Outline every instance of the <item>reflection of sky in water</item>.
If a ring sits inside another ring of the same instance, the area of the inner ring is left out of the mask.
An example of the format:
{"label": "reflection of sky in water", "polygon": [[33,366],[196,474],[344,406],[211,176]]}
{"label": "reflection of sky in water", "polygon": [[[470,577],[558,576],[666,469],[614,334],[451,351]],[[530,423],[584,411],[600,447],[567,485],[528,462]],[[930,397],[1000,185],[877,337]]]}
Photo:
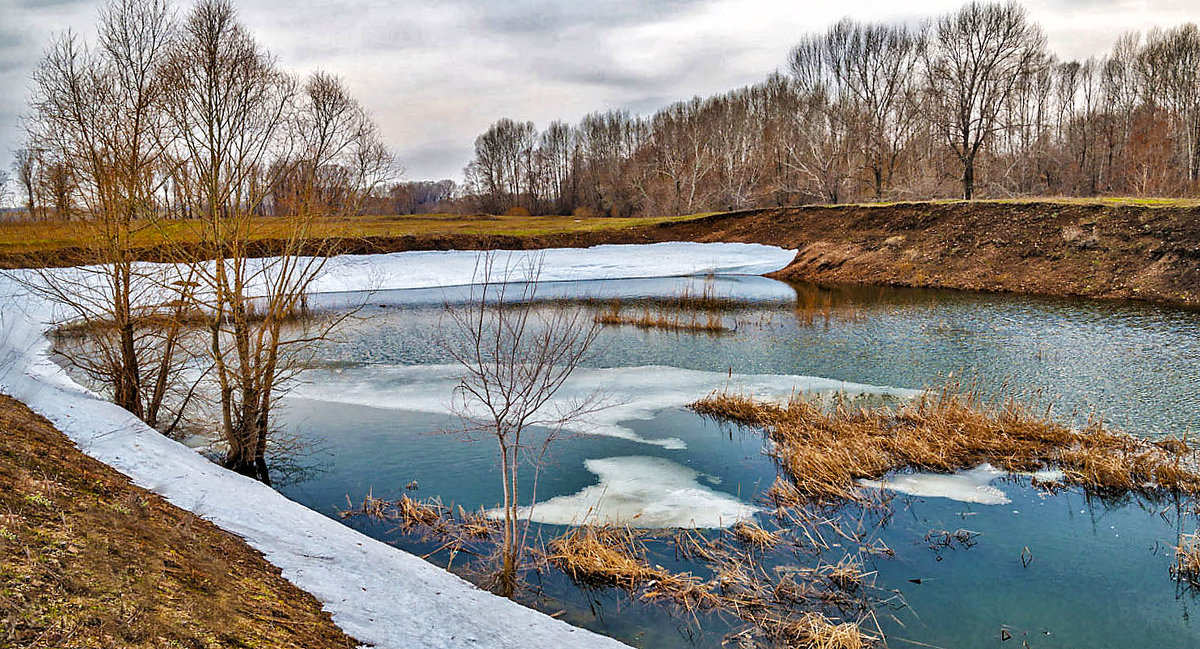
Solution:
{"label": "reflection of sky in water", "polygon": [[[792,288],[763,278],[711,279],[719,295],[750,295],[763,301],[724,315],[738,330],[725,336],[694,336],[629,328],[605,329],[595,367],[648,374],[627,380],[632,403],[605,422],[632,435],[571,437],[554,447],[538,482],[538,500],[560,504],[546,520],[570,520],[569,508],[588,507],[602,490],[613,492],[620,507],[667,507],[673,517],[752,503],[776,476],[759,437],[706,421],[677,407],[728,374],[814,376],[903,389],[935,384],[951,373],[976,375],[984,388],[995,393],[1005,385],[1036,392],[1060,413],[1096,408],[1119,426],[1141,433],[1185,433],[1200,420],[1200,313],[1148,306],[930,291],[850,289],[828,293],[835,317],[806,326],[779,300],[796,295]],[[1200,647],[1200,632],[1188,617],[1194,598],[1178,592],[1167,574],[1178,533],[1194,531],[1196,521],[1164,503],[1091,504],[1074,492],[1045,498],[1022,484],[990,482],[1004,496],[984,504],[900,495],[899,509],[879,535],[897,557],[871,561],[882,586],[900,591],[911,608],[880,613],[893,647],[910,640],[940,647],[999,647],[1001,627],[1031,647]],[[500,489],[493,442],[436,434],[454,424],[443,406],[403,404],[417,393],[387,395],[407,372],[423,403],[437,400],[429,368],[399,367],[447,362],[430,340],[445,296],[439,291],[378,293],[323,357],[331,366],[309,374],[312,383],[297,391],[323,400],[290,399],[280,422],[303,438],[324,439],[326,472],[314,479],[284,488],[288,495],[328,514],[370,490],[378,497],[396,498],[411,479],[419,482],[418,496],[437,496],[470,509],[494,506]],[[611,591],[582,595],[558,575],[547,574],[545,609],[565,610],[564,618],[642,646],[719,646],[724,625],[713,622],[709,634],[686,641],[681,621]],[[635,298],[676,293],[681,285],[704,286],[700,279],[667,279],[552,286],[545,294],[556,297],[577,293],[637,302]],[[975,547],[931,550],[923,539],[929,531],[961,528],[980,533]],[[652,561],[673,568],[694,569],[666,547],[652,546]],[[786,392],[790,387],[760,377],[760,390]],[[684,449],[638,442],[669,438],[682,440]],[[409,539],[403,545],[421,553],[437,549]],[[387,536],[380,527],[352,520],[370,534]],[[1019,559],[1026,547],[1034,558],[1026,569]],[[812,300],[812,289],[801,287],[802,300]],[[637,458],[615,467],[611,458]],[[988,483],[982,473],[968,488]],[[596,380],[605,372],[582,372]]]}
{"label": "reflection of sky in water", "polygon": [[[601,367],[656,365],[719,372],[817,376],[872,385],[917,389],[942,383],[948,375],[977,377],[984,388],[995,393],[1006,386],[1036,395],[1063,416],[1097,411],[1117,426],[1134,432],[1180,434],[1198,429],[1200,413],[1200,312],[1130,303],[1067,300],[944,291],[854,288],[830,292],[834,316],[828,327],[820,317],[812,326],[801,325],[791,309],[772,305],[743,308],[725,317],[738,331],[723,336],[692,336],[626,328],[606,329],[599,343],[600,354],[591,364]],[[379,308],[380,304],[405,304],[413,292],[401,291],[371,296],[359,319],[338,336],[345,343],[329,350],[326,357],[347,362],[402,365],[446,362],[429,336],[438,324],[442,292],[421,291],[415,300],[425,307]],[[688,285],[699,291],[706,281],[696,278],[577,282],[583,295],[669,295]],[[791,287],[763,277],[712,279],[716,294],[776,301],[795,294]],[[548,295],[569,292],[569,282],[544,291]]]}

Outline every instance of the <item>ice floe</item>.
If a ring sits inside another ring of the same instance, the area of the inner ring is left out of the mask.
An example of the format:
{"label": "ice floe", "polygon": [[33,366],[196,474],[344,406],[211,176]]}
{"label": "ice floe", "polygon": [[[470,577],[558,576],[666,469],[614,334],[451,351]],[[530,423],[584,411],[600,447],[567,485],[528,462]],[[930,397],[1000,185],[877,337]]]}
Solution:
{"label": "ice floe", "polygon": [[972,469],[951,474],[928,473],[924,472],[898,474],[879,480],[859,479],[859,484],[869,488],[881,489],[921,497],[939,497],[963,502],[988,505],[1003,505],[1011,502],[1005,492],[990,483],[1009,475],[1025,475],[1047,482],[1061,481],[1063,477],[1062,471],[1052,470],[1013,474],[984,463]]}
{"label": "ice floe", "polygon": [[700,473],[664,458],[644,456],[587,459],[583,462],[587,470],[598,476],[600,483],[586,487],[575,494],[556,497],[521,509],[521,514],[535,522],[560,525],[595,524],[618,524],[641,528],[722,528],[753,517],[757,509],[731,495],[711,489],[698,481]]}
{"label": "ice floe", "polygon": [[[597,392],[606,408],[568,426],[568,431],[581,434],[605,435],[677,450],[687,448],[684,441],[674,437],[646,437],[623,424],[635,420],[649,420],[663,410],[682,407],[715,391],[727,390],[773,401],[785,401],[794,393],[823,394],[839,392],[851,395],[869,394],[911,397],[917,391],[867,385],[817,377],[794,375],[738,374],[692,370],[662,366],[642,366],[614,368],[581,368],[575,371],[547,405],[547,419],[555,409],[562,411]],[[296,387],[291,396],[314,400],[409,411],[448,414],[471,410],[453,402],[453,396],[461,371],[457,365],[426,365],[420,366],[371,365],[358,367],[316,371],[307,373],[308,384]]]}

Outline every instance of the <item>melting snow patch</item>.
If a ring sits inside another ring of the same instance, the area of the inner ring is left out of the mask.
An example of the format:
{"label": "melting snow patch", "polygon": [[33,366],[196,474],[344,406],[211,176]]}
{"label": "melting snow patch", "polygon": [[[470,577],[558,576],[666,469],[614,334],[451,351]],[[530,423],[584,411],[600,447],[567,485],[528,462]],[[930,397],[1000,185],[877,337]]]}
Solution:
{"label": "melting snow patch", "polygon": [[[697,275],[761,275],[786,267],[794,258],[797,251],[757,244],[671,242],[645,245],[604,245],[580,249],[563,248],[540,251],[542,266],[539,281],[546,282],[688,276]],[[480,252],[475,251],[413,251],[369,256],[344,255],[330,259],[315,290],[322,292],[443,287],[465,285],[472,282]],[[534,254],[530,251],[498,251],[497,266],[517,268]]]}
{"label": "melting snow patch", "polygon": [[871,488],[888,490],[920,497],[941,497],[963,502],[991,505],[1002,505],[1012,502],[1004,492],[989,483],[1007,475],[1026,475],[1045,482],[1059,482],[1065,475],[1059,470],[1043,470],[1031,473],[1008,473],[985,463],[973,469],[953,474],[921,473],[898,474],[881,480],[858,480],[859,484]]}
{"label": "melting snow patch", "polygon": [[[584,466],[600,478],[599,484],[588,486],[576,494],[556,497],[522,509],[521,516],[529,516],[533,522],[559,525],[598,524],[619,524],[642,528],[722,528],[753,517],[757,509],[728,494],[716,491],[699,483],[696,471],[662,458],[643,456],[586,459]],[[491,516],[503,516],[498,511]]]}
{"label": "melting snow patch", "polygon": [[989,484],[994,480],[1007,474],[988,464],[984,464],[970,470],[953,474],[920,473],[900,474],[879,481],[862,479],[858,482],[866,487],[889,490],[919,497],[941,497],[963,502],[991,505],[1007,504],[1011,502],[1004,492]]}

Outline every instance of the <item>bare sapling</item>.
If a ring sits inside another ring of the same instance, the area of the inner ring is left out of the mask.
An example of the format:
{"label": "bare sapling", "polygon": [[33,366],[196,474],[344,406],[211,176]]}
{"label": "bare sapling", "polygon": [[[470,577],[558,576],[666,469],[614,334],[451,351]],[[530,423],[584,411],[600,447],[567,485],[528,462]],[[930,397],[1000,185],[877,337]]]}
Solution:
{"label": "bare sapling", "polygon": [[[503,536],[499,549],[499,565],[492,588],[504,596],[514,595],[536,494],[537,472],[550,448],[570,423],[577,422],[604,406],[597,391],[576,399],[556,398],[571,375],[589,356],[601,328],[586,310],[539,306],[537,302],[542,259],[538,254],[518,258],[494,252],[479,256],[469,299],[463,304],[446,307],[439,344],[463,371],[454,395],[454,407],[468,436],[492,437],[497,445],[501,471]],[[522,510],[522,465],[533,468],[529,508]]]}

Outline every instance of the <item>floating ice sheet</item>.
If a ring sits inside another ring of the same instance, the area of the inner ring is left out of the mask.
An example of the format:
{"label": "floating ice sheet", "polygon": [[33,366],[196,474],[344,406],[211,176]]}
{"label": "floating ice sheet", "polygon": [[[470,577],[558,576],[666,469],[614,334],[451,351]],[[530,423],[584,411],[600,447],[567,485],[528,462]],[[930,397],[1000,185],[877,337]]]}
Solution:
{"label": "floating ice sheet", "polygon": [[[900,474],[880,480],[858,480],[861,485],[871,488],[888,490],[920,497],[939,497],[964,502],[988,505],[1002,505],[1012,502],[1002,490],[989,483],[1010,474],[985,463],[972,469],[953,474],[921,473]],[[1028,475],[1043,481],[1060,481],[1064,478],[1061,471],[1045,470],[1032,473],[1020,473],[1015,475]]]}
{"label": "floating ice sheet", "polygon": [[584,460],[585,467],[600,478],[598,484],[586,487],[576,494],[556,497],[521,509],[521,514],[535,522],[560,525],[597,524],[616,524],[642,528],[722,528],[753,517],[757,509],[733,496],[712,489],[700,483],[696,471],[663,458],[644,456],[631,456]]}
{"label": "floating ice sheet", "polygon": [[[684,441],[674,437],[649,437],[641,435],[623,424],[633,420],[649,420],[664,409],[682,407],[715,391],[724,390],[751,395],[763,400],[784,401],[795,393],[823,393],[842,392],[850,395],[871,394],[907,397],[915,395],[916,391],[867,385],[817,377],[795,375],[737,374],[691,370],[662,366],[643,366],[605,369],[583,368],[576,370],[545,408],[547,418],[597,393],[605,408],[569,425],[569,432],[610,436],[677,450],[687,448]],[[311,400],[353,404],[371,407],[445,414],[460,412],[463,408],[451,401],[462,370],[456,365],[400,366],[370,366],[309,372],[310,383],[297,387],[292,396]]]}

